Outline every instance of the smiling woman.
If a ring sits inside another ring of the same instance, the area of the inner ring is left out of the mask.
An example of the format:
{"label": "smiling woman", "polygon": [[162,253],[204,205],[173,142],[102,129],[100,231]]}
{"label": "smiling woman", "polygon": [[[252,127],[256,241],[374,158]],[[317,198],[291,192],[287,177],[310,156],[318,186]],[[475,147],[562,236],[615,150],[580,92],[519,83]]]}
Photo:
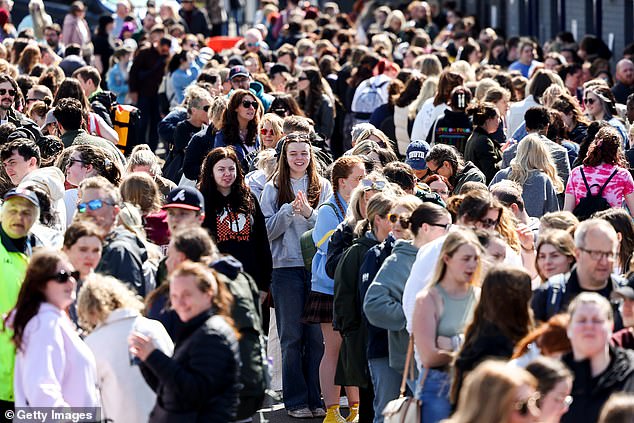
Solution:
{"label": "smiling woman", "polygon": [[[100,402],[97,387],[95,356],[79,337],[65,311],[75,300],[75,289],[79,274],[60,252],[49,250],[42,250],[32,256],[15,308],[10,317],[9,323],[13,330],[13,341],[17,351],[15,362],[15,407],[44,407],[59,406],[84,407],[98,407]],[[63,356],[65,360],[54,359]]]}

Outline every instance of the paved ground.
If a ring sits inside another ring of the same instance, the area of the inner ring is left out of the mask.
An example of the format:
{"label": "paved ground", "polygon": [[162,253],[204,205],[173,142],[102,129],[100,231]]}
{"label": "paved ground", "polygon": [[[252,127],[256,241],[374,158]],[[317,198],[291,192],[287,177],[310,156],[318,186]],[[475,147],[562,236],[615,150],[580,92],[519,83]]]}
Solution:
{"label": "paved ground", "polygon": [[[282,403],[273,400],[267,397],[264,407],[255,415],[253,421],[256,423],[321,423],[324,418],[301,419],[291,418],[287,413]],[[348,412],[348,408],[342,408],[342,413],[345,417]],[[343,399],[343,404],[346,404],[345,399]]]}

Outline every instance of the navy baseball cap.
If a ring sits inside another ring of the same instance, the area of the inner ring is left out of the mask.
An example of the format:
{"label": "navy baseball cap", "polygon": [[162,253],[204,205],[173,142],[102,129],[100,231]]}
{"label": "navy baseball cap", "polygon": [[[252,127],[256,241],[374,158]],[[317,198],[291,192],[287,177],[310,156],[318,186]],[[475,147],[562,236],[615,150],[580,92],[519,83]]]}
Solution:
{"label": "navy baseball cap", "polygon": [[32,203],[32,204],[38,208],[40,208],[39,200],[36,194],[32,191],[28,189],[20,188],[15,188],[10,190],[4,195],[3,199],[6,201],[12,198],[16,197],[20,197],[25,199]]}
{"label": "navy baseball cap", "polygon": [[420,140],[412,141],[409,145],[406,152],[406,158],[405,163],[411,166],[415,170],[423,170],[427,169],[426,158],[430,150],[430,146],[427,142]]}
{"label": "navy baseball cap", "polygon": [[193,187],[185,186],[181,186],[174,189],[169,193],[166,201],[162,209],[174,208],[178,208],[190,210],[200,211],[204,213],[204,198],[199,190]]}
{"label": "navy baseball cap", "polygon": [[240,76],[248,77],[250,76],[249,72],[245,66],[237,65],[239,66],[233,66],[230,70],[229,76],[229,80],[231,80],[235,77]]}

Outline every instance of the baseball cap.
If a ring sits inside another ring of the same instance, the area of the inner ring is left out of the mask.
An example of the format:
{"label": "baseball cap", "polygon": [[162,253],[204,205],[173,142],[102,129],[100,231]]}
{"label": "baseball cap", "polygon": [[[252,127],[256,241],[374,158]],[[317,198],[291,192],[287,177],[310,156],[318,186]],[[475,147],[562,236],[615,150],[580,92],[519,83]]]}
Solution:
{"label": "baseball cap", "polygon": [[30,202],[39,209],[40,207],[39,199],[36,194],[32,191],[28,189],[22,188],[13,188],[6,193],[3,198],[5,201],[11,198],[18,197],[24,198]]}
{"label": "baseball cap", "polygon": [[43,122],[42,128],[46,127],[47,125],[52,123],[56,123],[57,121],[54,115],[54,112],[55,108],[53,108],[47,112],[44,123]]}
{"label": "baseball cap", "polygon": [[230,69],[229,78],[230,80],[234,78],[234,77],[241,76],[249,77],[250,75],[248,71],[245,66],[243,66],[237,65],[239,66],[234,66]]}
{"label": "baseball cap", "polygon": [[409,145],[406,152],[406,158],[405,163],[411,166],[415,170],[423,170],[427,169],[426,157],[429,152],[430,148],[429,144],[427,142],[420,140],[412,141]]}
{"label": "baseball cap", "polygon": [[204,198],[200,191],[193,187],[185,186],[181,186],[170,191],[163,209],[172,208],[179,208],[204,212]]}

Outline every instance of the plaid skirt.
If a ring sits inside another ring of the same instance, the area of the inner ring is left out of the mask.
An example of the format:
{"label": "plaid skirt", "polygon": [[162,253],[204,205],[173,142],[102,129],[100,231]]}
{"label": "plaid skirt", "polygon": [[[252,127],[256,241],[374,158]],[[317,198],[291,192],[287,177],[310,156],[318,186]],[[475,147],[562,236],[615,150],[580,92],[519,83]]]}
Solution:
{"label": "plaid skirt", "polygon": [[307,299],[302,316],[302,323],[310,324],[317,323],[331,323],[333,320],[333,310],[334,296],[313,291],[311,291]]}

